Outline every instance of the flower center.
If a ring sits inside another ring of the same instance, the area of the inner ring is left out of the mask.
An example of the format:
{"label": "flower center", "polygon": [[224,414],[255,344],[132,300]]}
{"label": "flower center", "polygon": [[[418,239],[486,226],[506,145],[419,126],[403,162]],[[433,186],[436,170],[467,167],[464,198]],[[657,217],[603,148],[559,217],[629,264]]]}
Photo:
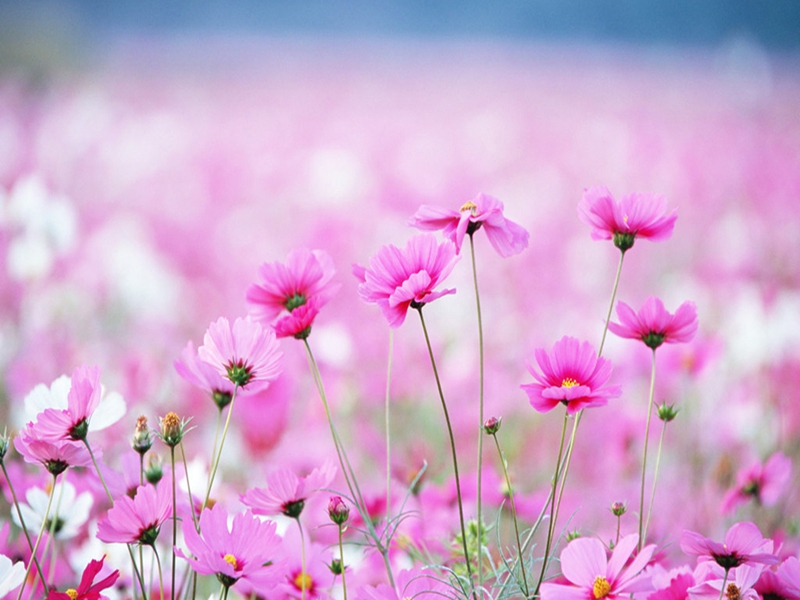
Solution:
{"label": "flower center", "polygon": [[297,308],[306,304],[307,298],[301,293],[296,293],[291,296],[286,298],[284,305],[286,309],[290,312]]}
{"label": "flower center", "polygon": [[72,600],[76,600],[78,596],[77,590],[70,588],[65,592],[69,597]]}
{"label": "flower center", "polygon": [[305,499],[299,499],[285,502],[282,506],[282,510],[283,514],[289,517],[297,519],[300,515],[304,507]]}
{"label": "flower center", "polygon": [[253,375],[251,366],[246,364],[241,358],[235,364],[232,360],[226,367],[229,380],[236,385],[243,387],[249,382]]}
{"label": "flower center", "polygon": [[477,206],[474,202],[469,201],[465,203],[459,208],[460,212],[464,212],[469,211],[473,216],[476,214],[477,210]]}
{"label": "flower center", "polygon": [[223,558],[225,562],[232,566],[235,571],[238,567],[236,557],[231,554],[226,554]]}
{"label": "flower center", "polygon": [[593,588],[593,595],[595,599],[599,600],[607,597],[611,589],[611,586],[607,579],[603,576],[597,576],[594,581]]}
{"label": "flower center", "polygon": [[725,596],[728,600],[741,600],[741,592],[739,588],[733,583],[729,583],[726,589]]}
{"label": "flower center", "polygon": [[566,388],[570,388],[578,386],[579,384],[575,379],[571,378],[565,378],[562,382],[562,383],[561,387]]}
{"label": "flower center", "polygon": [[293,581],[296,588],[302,591],[311,589],[313,582],[312,577],[307,573],[303,571],[297,574]]}

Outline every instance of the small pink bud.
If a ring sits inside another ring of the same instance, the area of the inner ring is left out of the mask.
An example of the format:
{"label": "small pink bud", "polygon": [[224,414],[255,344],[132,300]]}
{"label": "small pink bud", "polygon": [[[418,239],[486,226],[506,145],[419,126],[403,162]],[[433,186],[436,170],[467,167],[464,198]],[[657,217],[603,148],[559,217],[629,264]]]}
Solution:
{"label": "small pink bud", "polygon": [[495,435],[499,429],[502,421],[502,417],[498,418],[496,417],[492,417],[485,421],[483,426],[485,433],[489,435]]}
{"label": "small pink bud", "polygon": [[337,495],[331,497],[328,506],[328,513],[331,520],[338,525],[343,525],[349,518],[350,509],[341,497]]}

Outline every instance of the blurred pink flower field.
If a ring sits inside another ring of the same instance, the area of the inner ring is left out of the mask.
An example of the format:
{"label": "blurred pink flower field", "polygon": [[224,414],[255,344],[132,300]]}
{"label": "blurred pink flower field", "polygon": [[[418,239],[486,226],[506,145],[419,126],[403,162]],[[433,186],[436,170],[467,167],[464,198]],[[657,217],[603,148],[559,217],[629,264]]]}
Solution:
{"label": "blurred pink flower field", "polygon": [[[156,571],[146,541],[125,545],[99,541],[114,507],[143,481],[133,433],[152,432],[152,448],[139,453],[149,475],[163,469],[160,486],[170,485],[174,451],[177,503],[160,507],[158,550],[165,570],[145,585],[148,598],[190,596],[192,565],[200,565],[197,595],[231,594],[252,598],[402,598],[405,591],[423,596],[512,598],[533,595],[502,561],[517,557],[511,497],[494,439],[502,446],[523,539],[542,512],[546,516],[530,539],[526,580],[543,597],[703,598],[722,594],[727,584],[766,598],[764,585],[788,585],[771,597],[800,598],[800,81],[796,62],[749,47],[693,53],[479,42],[134,42],[118,45],[101,59],[37,78],[9,70],[0,77],[0,408],[10,437],[27,435],[49,398],[65,397],[78,367],[98,365],[108,414],[68,422],[98,456],[60,474],[23,461],[12,442],[0,486],[8,502],[1,514],[0,552],[28,567],[32,550],[21,531],[10,480],[33,538],[50,523],[23,590],[32,597],[78,589],[82,572],[102,579],[119,569],[119,579],[101,592],[109,598],[137,597],[137,586]],[[663,196],[668,211],[678,210],[671,235],[642,236],[626,251],[607,336],[604,330],[621,254],[615,239],[602,239],[578,216],[585,190],[604,185],[617,200],[638,193]],[[550,401],[526,395],[548,352],[567,335],[613,366],[602,403],[568,404],[586,391],[556,368]],[[438,232],[420,233],[408,224],[422,205],[455,215],[482,193],[499,200],[515,230],[514,249],[499,254],[489,223],[469,229],[462,222],[457,249]],[[398,283],[408,294],[400,308],[374,288],[382,246],[459,258],[431,280]],[[719,541],[738,523],[754,523],[755,549],[778,558],[772,564],[696,566],[680,536],[687,531]],[[638,310],[659,308],[698,327],[650,345],[644,330],[629,330]],[[289,306],[267,289],[287,261],[320,270]],[[249,552],[275,567],[244,570],[241,527],[262,529],[253,516],[276,520],[275,540]],[[576,535],[602,560],[615,544],[607,575],[572,578]],[[562,433],[576,431],[550,540],[551,486]],[[440,396],[416,308],[422,306],[443,395],[447,400],[461,482],[456,481]],[[260,364],[224,363],[238,336],[275,336],[259,342]],[[252,504],[254,489],[286,492],[283,513],[261,512]],[[43,508],[51,489],[82,495],[87,509]],[[480,347],[470,241],[473,241],[484,338]],[[182,420],[180,445],[159,421],[174,412]],[[657,407],[674,407],[671,421],[647,418],[650,396]],[[482,510],[485,564],[479,562],[474,520]],[[483,420],[503,418],[495,437],[481,433]],[[282,490],[302,479],[331,482]],[[332,481],[313,470],[337,466]],[[480,419],[482,353],[485,418]]]}

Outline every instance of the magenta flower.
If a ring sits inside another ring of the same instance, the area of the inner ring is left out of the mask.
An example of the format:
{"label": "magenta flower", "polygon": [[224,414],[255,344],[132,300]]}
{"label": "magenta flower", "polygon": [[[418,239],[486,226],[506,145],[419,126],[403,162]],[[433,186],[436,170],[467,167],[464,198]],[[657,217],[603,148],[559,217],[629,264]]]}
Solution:
{"label": "magenta flower", "polygon": [[800,560],[793,556],[788,558],[777,568],[777,572],[767,570],[763,571],[759,579],[754,586],[760,597],[766,600],[773,599],[779,600],[783,599],[788,600],[800,600]]}
{"label": "magenta flower", "polygon": [[364,281],[359,286],[358,291],[363,301],[377,304],[391,327],[399,327],[404,321],[409,307],[420,308],[426,304],[445,295],[455,293],[455,289],[435,290],[451,271],[458,259],[454,245],[447,240],[438,245],[433,234],[419,234],[410,239],[403,250],[391,245],[384,246],[369,260],[369,265],[364,272]]}
{"label": "magenta flower", "polygon": [[581,600],[596,599],[619,600],[629,598],[632,593],[652,591],[653,587],[650,576],[641,573],[652,556],[655,546],[651,545],[644,547],[633,560],[629,562],[638,542],[638,535],[632,534],[620,539],[609,560],[604,544],[595,538],[578,538],[570,542],[561,554],[561,570],[569,584],[544,582],[541,586],[541,600]]}
{"label": "magenta flower", "polygon": [[682,551],[687,554],[697,556],[699,561],[712,561],[727,570],[735,568],[745,564],[777,564],[780,560],[773,554],[773,541],[762,537],[761,532],[753,522],[741,522],[734,524],[728,531],[722,544],[704,537],[698,533],[686,530],[682,534],[680,544]]}
{"label": "magenta flower", "polygon": [[195,558],[188,557],[179,548],[175,550],[177,555],[187,560],[196,573],[206,575],[215,575],[226,588],[241,580],[260,588],[273,587],[281,579],[282,572],[275,572],[282,540],[276,533],[276,524],[271,521],[262,521],[249,511],[235,515],[229,529],[227,512],[219,504],[212,508],[204,510],[200,516],[200,535],[190,520],[184,520],[183,525],[184,540],[189,551]]}
{"label": "magenta flower", "polygon": [[313,322],[319,312],[319,302],[317,298],[311,298],[305,304],[294,309],[291,313],[280,319],[273,325],[277,338],[292,337],[299,339],[306,339],[310,333]]}
{"label": "magenta flower", "polygon": [[45,410],[37,416],[37,429],[41,437],[52,439],[61,439],[84,440],[88,432],[90,419],[97,407],[101,398],[100,371],[98,367],[79,366],[74,370],[71,380],[71,385],[67,398],[69,407],[65,410],[50,408]]}
{"label": "magenta flower", "polygon": [[623,252],[631,248],[636,239],[640,238],[658,241],[667,239],[671,236],[677,216],[675,208],[667,216],[667,203],[663,196],[647,193],[633,193],[623,197],[618,204],[606,187],[595,186],[584,191],[582,199],[578,206],[578,213],[580,220],[592,228],[591,239],[598,240],[613,239],[615,245]]}
{"label": "magenta flower", "polygon": [[189,341],[181,354],[181,360],[174,361],[174,368],[183,379],[210,394],[216,405],[221,409],[230,404],[235,385],[226,377],[222,375],[214,366],[200,359],[193,343]]}
{"label": "magenta flower", "polygon": [[131,498],[126,495],[117,498],[113,506],[108,512],[105,518],[101,519],[98,524],[97,538],[104,542],[111,543],[119,543],[153,545],[157,539],[161,526],[172,514],[172,503],[169,485],[162,485],[155,487],[151,485],[138,486],[135,496]]}
{"label": "magenta flower", "polygon": [[251,508],[255,514],[268,516],[281,514],[294,518],[298,518],[302,512],[306,500],[313,491],[327,487],[333,479],[336,473],[336,468],[332,462],[327,461],[319,468],[313,469],[310,474],[305,477],[298,477],[292,470],[284,468],[272,473],[267,479],[267,488],[256,488],[249,490],[241,498],[242,503]]}
{"label": "magenta flower", "polygon": [[528,396],[531,404],[538,412],[547,412],[561,403],[567,406],[567,414],[574,414],[584,408],[606,405],[609,399],[619,397],[622,389],[619,385],[606,386],[613,368],[609,360],[597,357],[595,350],[589,342],[580,342],[575,338],[567,336],[555,343],[549,355],[544,349],[535,349],[535,355],[541,374],[528,362],[527,367],[536,382],[520,385]]}
{"label": "magenta flower", "polygon": [[727,492],[722,503],[722,513],[732,513],[737,507],[746,503],[751,499],[765,506],[775,505],[790,481],[792,467],[790,458],[780,452],[776,452],[764,463],[757,462],[738,473],[735,487]]}
{"label": "magenta flower", "polygon": [[69,440],[53,440],[40,437],[35,423],[28,423],[24,429],[14,438],[14,446],[28,463],[41,463],[52,475],[58,475],[70,467],[84,467],[92,465],[91,457],[87,449],[83,444]]}
{"label": "magenta flower", "polygon": [[99,582],[94,583],[95,577],[99,574],[103,567],[104,557],[99,560],[91,560],[89,564],[84,571],[80,583],[76,589],[69,589],[65,592],[59,592],[52,589],[48,594],[46,600],[99,600],[105,597],[100,592],[114,585],[119,576],[119,572],[117,569]]}
{"label": "magenta flower", "polygon": [[282,370],[281,361],[282,354],[273,331],[269,329],[263,329],[260,324],[253,321],[249,318],[237,318],[232,328],[226,318],[222,317],[210,325],[204,337],[204,344],[198,350],[199,357],[216,368],[221,375],[226,377],[236,386],[245,387],[250,391],[263,390],[276,379]]}
{"label": "magenta flower", "polygon": [[336,272],[331,256],[320,250],[296,249],[289,254],[285,263],[263,263],[259,269],[259,282],[249,285],[246,294],[250,315],[259,322],[270,323],[277,319],[274,325],[281,328],[278,337],[296,336],[304,330],[297,330],[297,317],[293,320],[288,318],[298,309],[313,301],[314,311],[304,310],[304,318],[309,322],[305,328],[310,332],[310,325],[317,313],[332,297],[338,291],[340,284],[331,281]]}
{"label": "magenta flower", "polygon": [[698,320],[696,307],[694,303],[690,301],[685,302],[679,306],[674,315],[668,312],[660,299],[650,295],[645,301],[638,313],[634,312],[632,308],[623,302],[617,302],[617,314],[620,320],[620,324],[609,322],[608,329],[620,337],[641,340],[649,347],[654,350],[663,343],[682,343],[692,341],[698,329]]}
{"label": "magenta flower", "polygon": [[483,229],[495,250],[503,257],[508,257],[519,253],[528,246],[529,234],[523,227],[505,218],[503,214],[504,207],[502,202],[491,196],[479,193],[474,200],[466,203],[457,211],[436,206],[422,205],[409,221],[410,225],[422,230],[442,230],[444,236],[455,244],[456,252],[460,253],[465,234],[471,235],[479,229]]}

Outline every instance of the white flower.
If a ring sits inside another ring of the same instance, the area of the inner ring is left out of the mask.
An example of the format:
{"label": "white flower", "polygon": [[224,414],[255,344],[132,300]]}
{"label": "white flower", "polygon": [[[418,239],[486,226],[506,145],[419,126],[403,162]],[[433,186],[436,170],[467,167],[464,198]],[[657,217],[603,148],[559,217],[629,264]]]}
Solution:
{"label": "white flower", "polygon": [[[74,538],[88,519],[93,502],[92,496],[88,491],[76,496],[76,488],[68,482],[60,482],[56,485],[53,503],[47,521],[47,528],[55,526],[54,534],[55,538],[60,540]],[[28,529],[35,531],[40,528],[47,508],[49,493],[37,487],[27,489],[26,496],[28,504],[20,503],[20,511]],[[16,511],[12,511],[12,517],[15,523],[20,527],[19,516]]]}
{"label": "white flower", "polygon": [[22,560],[12,564],[12,561],[4,555],[0,554],[0,597],[3,597],[20,585],[24,579],[26,570]]}

